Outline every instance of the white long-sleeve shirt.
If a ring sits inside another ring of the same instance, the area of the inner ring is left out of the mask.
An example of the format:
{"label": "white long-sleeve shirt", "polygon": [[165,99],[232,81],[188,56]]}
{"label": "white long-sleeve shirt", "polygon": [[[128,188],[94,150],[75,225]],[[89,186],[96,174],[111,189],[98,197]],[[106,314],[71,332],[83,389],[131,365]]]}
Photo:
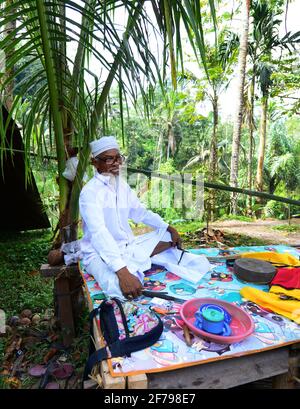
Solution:
{"label": "white long-sleeve shirt", "polygon": [[106,263],[111,270],[116,271],[127,265],[122,256],[125,252],[126,247],[134,241],[134,236],[129,224],[129,218],[138,223],[143,223],[157,229],[162,228],[166,229],[168,225],[159,215],[145,208],[129,185],[119,178],[116,189],[110,184],[110,177],[98,173],[84,186],[81,192],[79,200],[80,213],[83,221],[83,230],[84,236],[81,242],[81,247],[83,262],[86,266],[97,254]]}

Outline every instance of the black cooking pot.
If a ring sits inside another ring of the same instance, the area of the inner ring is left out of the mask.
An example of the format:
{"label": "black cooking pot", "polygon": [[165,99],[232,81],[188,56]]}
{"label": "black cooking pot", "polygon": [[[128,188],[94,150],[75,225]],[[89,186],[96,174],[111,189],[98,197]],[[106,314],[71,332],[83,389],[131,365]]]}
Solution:
{"label": "black cooking pot", "polygon": [[252,258],[242,258],[235,260],[233,268],[234,272],[238,279],[243,281],[248,282],[259,284],[267,284],[271,282],[274,277],[276,272],[276,268],[272,264],[268,262]]}

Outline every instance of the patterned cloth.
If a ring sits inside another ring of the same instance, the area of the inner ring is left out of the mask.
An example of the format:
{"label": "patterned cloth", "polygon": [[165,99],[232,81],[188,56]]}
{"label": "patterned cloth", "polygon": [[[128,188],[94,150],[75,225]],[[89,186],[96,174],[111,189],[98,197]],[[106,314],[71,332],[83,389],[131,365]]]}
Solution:
{"label": "patterned cloth", "polygon": [[[159,312],[164,323],[164,331],[159,341],[149,348],[132,354],[130,358],[111,359],[111,375],[147,373],[171,370],[220,359],[224,357],[228,358],[261,351],[265,349],[298,342],[300,341],[300,325],[289,319],[261,307],[254,302],[242,297],[239,291],[248,284],[238,280],[233,273],[233,268],[228,266],[225,261],[211,262],[212,270],[204,275],[199,282],[195,284],[186,281],[169,271],[157,265],[152,265],[151,269],[145,272],[144,288],[159,293],[165,293],[184,300],[208,297],[234,303],[249,313],[254,321],[255,329],[253,334],[239,343],[229,344],[218,344],[204,340],[195,334],[191,334],[192,346],[186,344],[179,312],[181,304],[156,298],[140,297],[139,302],[146,305],[150,304],[152,308]],[[286,246],[280,245],[278,246],[238,247],[226,250],[226,254],[235,254],[247,252],[272,252],[276,254],[284,254],[293,256],[299,260],[300,250]],[[96,281],[82,270],[90,299],[95,308],[104,297]],[[223,252],[217,248],[189,250],[195,254],[201,254],[214,257],[219,255]],[[252,285],[252,287],[267,293],[269,289],[267,285]]]}

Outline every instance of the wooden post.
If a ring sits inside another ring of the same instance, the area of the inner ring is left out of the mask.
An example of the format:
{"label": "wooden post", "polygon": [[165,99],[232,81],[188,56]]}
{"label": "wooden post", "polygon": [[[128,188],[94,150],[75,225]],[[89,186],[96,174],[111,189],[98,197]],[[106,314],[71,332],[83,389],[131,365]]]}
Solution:
{"label": "wooden post", "polygon": [[135,375],[129,376],[127,378],[127,388],[130,389],[147,389],[148,385],[148,381],[147,376],[146,374],[137,374],[139,375]]}
{"label": "wooden post", "polygon": [[40,269],[41,275],[46,278],[52,277],[56,280],[54,281],[55,301],[55,314],[61,326],[63,337],[63,342],[66,347],[70,346],[75,335],[76,322],[82,310],[83,298],[83,294],[81,286],[82,280],[77,264],[68,266],[64,265],[52,266],[48,264],[43,264]]}
{"label": "wooden post", "polygon": [[288,368],[288,372],[282,374],[274,377],[272,381],[272,389],[293,389],[295,388],[299,372],[300,364],[300,353],[299,349],[300,345],[299,343],[291,346],[289,350],[289,357],[288,362],[289,366]]}
{"label": "wooden post", "polygon": [[56,279],[54,285],[57,299],[58,311],[58,317],[57,317],[60,322],[62,332],[63,336],[63,343],[66,347],[70,346],[75,335],[75,330],[73,312],[70,291],[69,278],[60,277]]}

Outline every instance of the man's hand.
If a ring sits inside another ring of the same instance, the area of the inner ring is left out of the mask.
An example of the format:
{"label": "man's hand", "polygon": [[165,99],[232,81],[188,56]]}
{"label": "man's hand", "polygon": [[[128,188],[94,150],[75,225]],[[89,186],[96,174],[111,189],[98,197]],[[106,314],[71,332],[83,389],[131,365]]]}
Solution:
{"label": "man's hand", "polygon": [[124,296],[129,299],[139,297],[142,293],[142,285],[138,278],[131,274],[127,268],[128,267],[123,267],[123,268],[117,271],[116,273],[119,279],[119,282],[120,288]]}
{"label": "man's hand", "polygon": [[172,246],[175,247],[181,247],[182,243],[182,241],[179,234],[176,229],[169,225],[167,229],[167,231],[169,231],[171,235],[172,242]]}

